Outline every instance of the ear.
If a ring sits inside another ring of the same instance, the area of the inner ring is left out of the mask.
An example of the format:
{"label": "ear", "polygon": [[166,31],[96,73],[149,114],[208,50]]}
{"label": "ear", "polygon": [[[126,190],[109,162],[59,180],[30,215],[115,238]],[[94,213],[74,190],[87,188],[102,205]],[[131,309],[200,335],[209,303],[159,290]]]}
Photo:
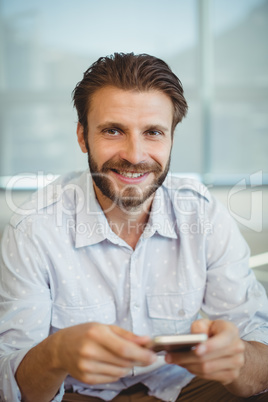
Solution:
{"label": "ear", "polygon": [[84,134],[84,130],[82,125],[79,121],[77,125],[77,131],[76,129],[77,134],[77,138],[80,148],[81,149],[83,153],[87,153],[87,148],[85,143]]}

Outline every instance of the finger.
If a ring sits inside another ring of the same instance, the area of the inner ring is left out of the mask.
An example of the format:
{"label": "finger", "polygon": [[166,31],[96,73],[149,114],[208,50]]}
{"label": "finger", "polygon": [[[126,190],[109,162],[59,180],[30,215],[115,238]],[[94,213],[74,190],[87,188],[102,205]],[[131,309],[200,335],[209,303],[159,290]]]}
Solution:
{"label": "finger", "polygon": [[234,356],[229,356],[225,358],[211,360],[199,362],[197,363],[183,363],[179,365],[186,368],[190,371],[194,370],[196,374],[211,374],[215,373],[219,371],[228,370],[239,370],[243,365],[245,361],[244,356],[243,354],[239,354]]}
{"label": "finger", "polygon": [[144,366],[148,365],[147,362],[142,362],[138,360],[132,360],[119,357],[112,353],[107,349],[105,349],[101,346],[97,345],[94,344],[92,348],[91,349],[87,351],[86,355],[88,359],[98,360],[100,362],[107,363],[120,367],[130,370],[133,366]]}
{"label": "finger", "polygon": [[190,372],[204,379],[220,381],[223,384],[227,384],[234,380],[239,376],[240,370],[244,363],[244,357],[243,355],[244,354],[230,357],[224,359],[208,361],[207,362],[184,364],[179,365],[185,368]]}
{"label": "finger", "polygon": [[135,340],[135,339],[139,337],[135,334],[125,329],[115,325],[110,325],[109,327],[113,332],[122,337],[131,341]]}
{"label": "finger", "polygon": [[109,345],[109,350],[113,352],[116,355],[122,358],[133,362],[137,365],[149,365],[153,363],[156,359],[156,354],[148,349],[141,347],[141,346],[123,339],[118,339],[114,339],[112,344]]}
{"label": "finger", "polygon": [[223,320],[217,320],[213,321],[206,319],[201,319],[193,322],[191,329],[192,333],[197,333],[203,331],[209,335],[209,340],[197,346],[196,350],[197,354],[201,355],[208,352],[227,347],[227,346],[232,344],[233,341],[239,339],[239,334],[238,330],[234,324]]}
{"label": "finger", "polygon": [[204,333],[208,335],[210,331],[210,327],[212,323],[212,321],[208,319],[200,319],[195,321],[194,321],[191,326],[191,333],[197,334],[200,333]]}
{"label": "finger", "polygon": [[110,326],[113,332],[122,337],[125,339],[138,344],[141,345],[146,345],[152,339],[148,336],[139,336],[135,334],[120,327],[116,326]]}
{"label": "finger", "polygon": [[110,327],[106,326],[95,326],[90,327],[89,332],[90,339],[92,339],[98,344],[109,351],[116,356],[123,359],[134,362],[138,362],[143,365],[148,365],[153,363],[156,359],[156,355],[151,351],[141,347],[133,342],[129,341],[118,335],[112,331]]}
{"label": "finger", "polygon": [[206,351],[206,353],[200,353],[199,347],[187,352],[168,353],[166,356],[166,363],[174,363],[180,365],[194,363],[199,363],[211,360],[220,359],[228,357],[231,357],[239,355],[244,355],[245,345],[243,341],[239,339],[235,340],[237,341],[231,343],[228,347],[219,348],[211,351]]}
{"label": "finger", "polygon": [[[211,331],[211,329],[212,321],[208,319],[201,319],[194,321],[191,326],[191,333],[195,334],[204,333],[208,335],[208,337]],[[194,348],[197,349],[200,355],[206,352],[206,343],[204,342],[202,342],[202,347]]]}
{"label": "finger", "polygon": [[81,361],[79,367],[79,368],[84,375],[103,375],[118,378],[124,377],[131,372],[131,368],[121,367],[111,364],[101,362],[97,360],[90,360],[84,359],[86,360]]}
{"label": "finger", "polygon": [[229,344],[225,345],[220,349],[216,347],[218,346],[212,345],[214,346],[209,345],[206,347],[205,354],[201,347],[201,351],[200,353],[200,348],[197,348],[194,352],[197,356],[201,357],[203,361],[217,359],[230,356],[235,356],[240,354],[244,354],[245,346],[243,341],[239,339],[238,340],[228,345]]}
{"label": "finger", "polygon": [[141,346],[146,347],[146,345],[148,345],[151,341],[151,337],[147,336],[140,336],[138,337],[133,341],[137,344]]}
{"label": "finger", "polygon": [[224,332],[228,332],[231,336],[237,336],[239,333],[238,328],[231,322],[226,321],[222,320],[214,320],[216,321],[211,321],[209,336],[212,336],[220,334]]}
{"label": "finger", "polygon": [[213,322],[210,328],[211,337],[205,342],[201,344],[196,347],[195,352],[198,355],[203,355],[206,353],[217,353],[217,351],[226,355],[226,354],[243,352],[244,348],[244,344],[240,339],[238,330],[233,324],[219,320],[218,322]]}
{"label": "finger", "polygon": [[214,350],[213,351],[200,354],[196,349],[190,352],[170,353],[166,355],[166,362],[170,364],[176,364],[180,365],[194,363],[199,363],[217,359],[218,360],[223,358],[230,357],[242,354],[243,356],[244,348],[243,341],[239,341],[239,344],[232,345],[227,348],[223,348]]}
{"label": "finger", "polygon": [[125,368],[129,368],[133,367],[133,363],[131,360],[119,357],[110,351],[105,347],[104,346],[94,342],[88,342],[84,347],[84,348],[81,352],[81,357],[82,355],[83,359],[99,361],[104,363],[108,363],[117,366]]}

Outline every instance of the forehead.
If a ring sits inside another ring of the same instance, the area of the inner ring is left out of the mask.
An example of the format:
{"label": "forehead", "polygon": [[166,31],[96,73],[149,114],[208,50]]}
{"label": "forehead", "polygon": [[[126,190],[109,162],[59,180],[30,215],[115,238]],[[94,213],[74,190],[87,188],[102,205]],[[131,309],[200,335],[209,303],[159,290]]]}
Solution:
{"label": "forehead", "polygon": [[135,120],[138,122],[154,120],[151,123],[163,122],[164,121],[168,124],[172,125],[173,113],[173,105],[171,99],[164,93],[156,90],[142,91],[142,92],[134,90],[125,90],[110,86],[96,91],[92,97],[88,114],[89,122],[93,123],[95,120],[106,119],[111,121],[115,119],[126,120]]}

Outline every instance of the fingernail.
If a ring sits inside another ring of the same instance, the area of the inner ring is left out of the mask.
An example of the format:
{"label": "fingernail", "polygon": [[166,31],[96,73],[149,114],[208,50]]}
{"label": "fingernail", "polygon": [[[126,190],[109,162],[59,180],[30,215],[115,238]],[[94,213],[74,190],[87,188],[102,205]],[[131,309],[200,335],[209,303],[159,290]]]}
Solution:
{"label": "fingernail", "polygon": [[196,351],[198,355],[203,355],[206,351],[207,350],[205,345],[204,344],[200,344],[202,345],[197,346]]}

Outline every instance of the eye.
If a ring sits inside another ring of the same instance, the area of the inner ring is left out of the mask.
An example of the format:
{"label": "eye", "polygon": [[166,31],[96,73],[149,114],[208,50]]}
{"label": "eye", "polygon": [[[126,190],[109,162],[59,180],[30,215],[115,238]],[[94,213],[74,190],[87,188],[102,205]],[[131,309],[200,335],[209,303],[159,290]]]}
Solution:
{"label": "eye", "polygon": [[104,130],[106,131],[104,132],[112,136],[115,136],[120,134],[120,132],[116,129],[111,128],[111,129]]}
{"label": "eye", "polygon": [[150,130],[145,133],[148,134],[148,136],[153,137],[155,137],[163,135],[161,131],[155,130]]}

